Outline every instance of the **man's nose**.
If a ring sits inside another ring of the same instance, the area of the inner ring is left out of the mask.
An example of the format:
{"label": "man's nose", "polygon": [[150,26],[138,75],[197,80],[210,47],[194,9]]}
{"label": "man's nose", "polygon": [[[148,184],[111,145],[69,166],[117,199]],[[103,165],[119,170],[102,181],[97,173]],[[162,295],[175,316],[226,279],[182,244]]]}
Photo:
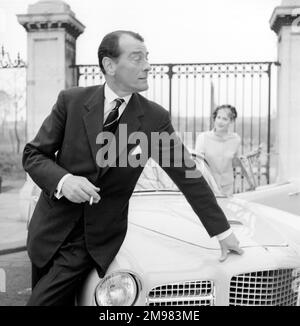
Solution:
{"label": "man's nose", "polygon": [[142,70],[149,72],[151,70],[151,66],[148,61],[146,61],[144,67],[144,69]]}

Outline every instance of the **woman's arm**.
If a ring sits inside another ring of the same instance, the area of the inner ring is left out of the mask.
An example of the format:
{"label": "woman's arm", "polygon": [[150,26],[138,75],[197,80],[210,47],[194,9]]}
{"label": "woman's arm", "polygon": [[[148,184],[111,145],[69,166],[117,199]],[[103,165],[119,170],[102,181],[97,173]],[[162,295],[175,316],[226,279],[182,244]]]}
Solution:
{"label": "woman's arm", "polygon": [[236,151],[235,151],[232,163],[234,169],[235,168],[239,166],[241,167],[242,166],[240,161],[241,153],[241,139],[239,135],[237,135],[238,140],[237,141]]}

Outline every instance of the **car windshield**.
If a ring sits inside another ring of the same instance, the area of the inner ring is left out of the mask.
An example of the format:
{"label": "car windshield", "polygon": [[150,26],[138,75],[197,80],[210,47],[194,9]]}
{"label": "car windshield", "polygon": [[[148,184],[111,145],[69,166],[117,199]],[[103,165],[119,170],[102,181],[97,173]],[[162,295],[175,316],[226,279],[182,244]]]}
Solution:
{"label": "car windshield", "polygon": [[[137,183],[134,192],[147,192],[160,191],[175,192],[179,192],[179,189],[166,173],[154,160],[150,158],[147,163]],[[192,155],[198,169],[207,182],[214,193],[218,197],[224,197],[221,192],[216,183],[206,162],[203,157],[197,154]]]}

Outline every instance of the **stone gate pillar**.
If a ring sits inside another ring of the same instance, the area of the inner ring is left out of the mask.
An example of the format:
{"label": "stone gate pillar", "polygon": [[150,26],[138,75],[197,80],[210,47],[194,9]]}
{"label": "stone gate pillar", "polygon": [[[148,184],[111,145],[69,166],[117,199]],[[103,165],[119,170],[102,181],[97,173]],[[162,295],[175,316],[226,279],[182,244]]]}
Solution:
{"label": "stone gate pillar", "polygon": [[[50,113],[51,109],[57,98],[59,91],[76,85],[76,71],[70,67],[76,63],[76,40],[81,33],[83,33],[85,26],[77,20],[74,13],[68,4],[60,0],[41,0],[29,6],[27,14],[23,14],[17,15],[18,21],[27,31],[27,98],[27,140],[29,141],[33,139],[45,118]],[[30,201],[37,189],[29,177],[20,193],[20,211],[22,219],[26,219]]]}
{"label": "stone gate pillar", "polygon": [[60,0],[42,0],[32,5],[29,5],[27,14],[17,15],[19,23],[25,28],[28,34],[27,41],[28,62],[27,79],[27,129],[28,141],[34,137],[42,122],[49,113],[57,97],[59,91],[76,85],[75,69],[69,67],[75,64],[76,54],[76,39],[84,30],[84,26],[77,20],[69,5]]}
{"label": "stone gate pillar", "polygon": [[291,178],[300,177],[300,143],[299,139],[300,123],[300,0],[283,0],[280,6],[275,8],[270,21],[271,28],[278,36],[278,60],[280,64],[278,71],[278,103],[277,130],[277,149],[279,154],[278,181]]}

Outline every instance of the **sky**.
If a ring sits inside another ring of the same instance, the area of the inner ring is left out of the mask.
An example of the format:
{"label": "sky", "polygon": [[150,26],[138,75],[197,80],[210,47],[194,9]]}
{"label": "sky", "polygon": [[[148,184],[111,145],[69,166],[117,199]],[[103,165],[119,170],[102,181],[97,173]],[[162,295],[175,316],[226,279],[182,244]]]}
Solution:
{"label": "sky", "polygon": [[[106,1],[98,0],[67,0],[78,20],[86,26],[84,33],[79,36],[77,43],[77,64],[86,64],[97,63],[97,48],[104,35],[112,30],[123,29],[132,30],[141,34],[150,53],[149,58],[151,63],[166,63],[254,61],[277,61],[277,36],[270,28],[269,21],[275,7],[280,5],[281,0],[159,0],[110,0]],[[30,0],[0,0],[0,43],[14,58],[19,51],[22,58],[26,60],[27,56],[27,43],[25,30],[17,21],[16,14],[22,14],[27,13],[28,5],[38,2]]]}

